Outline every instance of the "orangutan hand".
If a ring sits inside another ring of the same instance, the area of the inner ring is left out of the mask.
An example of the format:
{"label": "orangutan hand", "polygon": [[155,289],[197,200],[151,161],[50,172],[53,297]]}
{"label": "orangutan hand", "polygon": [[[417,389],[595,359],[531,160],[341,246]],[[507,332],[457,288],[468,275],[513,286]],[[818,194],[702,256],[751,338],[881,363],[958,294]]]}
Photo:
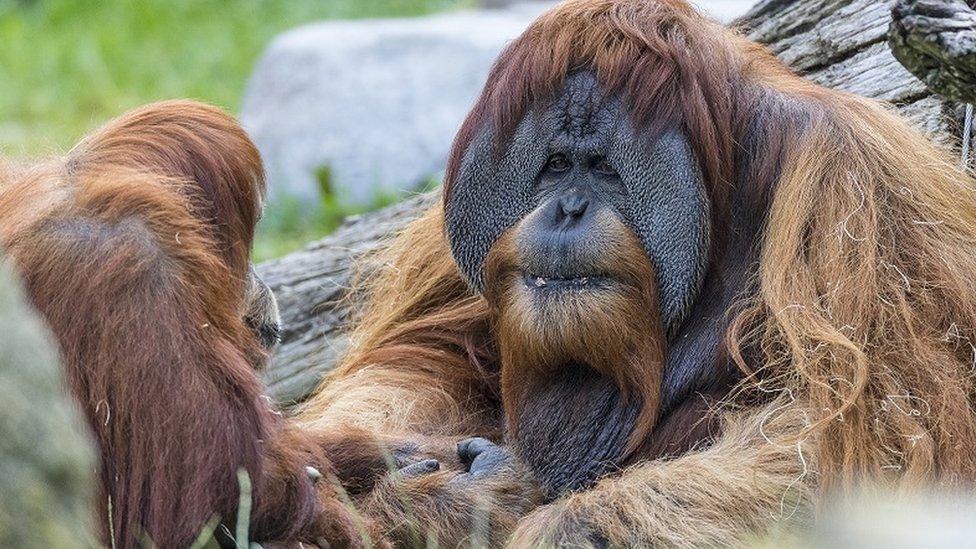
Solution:
{"label": "orangutan hand", "polygon": [[329,460],[332,472],[345,490],[353,497],[369,493],[378,481],[392,472],[399,472],[403,477],[432,472],[443,467],[461,467],[457,455],[455,438],[383,434],[375,433],[360,428],[338,428],[316,435],[315,440]]}
{"label": "orangutan hand", "polygon": [[360,500],[360,509],[370,519],[376,533],[397,546],[427,545],[435,541],[440,546],[475,545],[501,546],[519,519],[542,502],[542,491],[527,469],[504,448],[481,438],[469,438],[457,443],[454,457],[446,463],[428,457],[405,466],[376,483],[372,492]]}

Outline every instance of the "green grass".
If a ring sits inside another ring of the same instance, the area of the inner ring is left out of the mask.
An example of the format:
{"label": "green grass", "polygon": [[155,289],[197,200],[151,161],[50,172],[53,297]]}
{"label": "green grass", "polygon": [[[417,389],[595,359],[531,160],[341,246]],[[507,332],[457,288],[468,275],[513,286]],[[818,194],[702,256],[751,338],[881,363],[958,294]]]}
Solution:
{"label": "green grass", "polygon": [[[469,5],[469,0],[0,0],[0,154],[17,157],[50,155],[64,150],[87,132],[116,115],[144,103],[167,98],[195,98],[237,112],[248,75],[265,46],[276,34],[299,24],[322,19],[412,16]],[[348,213],[327,205],[325,219],[297,222],[280,218],[289,212],[271,212],[267,229],[262,227],[258,249],[264,258],[295,248],[297,241],[321,236],[323,230],[335,225],[335,216]],[[273,227],[285,227],[284,233]]]}
{"label": "green grass", "polygon": [[188,97],[202,100],[236,111],[247,77],[261,52],[274,35],[295,25],[320,19],[418,15],[461,5],[463,0],[131,0],[100,1],[82,0],[0,0],[0,150],[11,156],[35,155],[64,149],[96,125],[135,106],[163,98]]}

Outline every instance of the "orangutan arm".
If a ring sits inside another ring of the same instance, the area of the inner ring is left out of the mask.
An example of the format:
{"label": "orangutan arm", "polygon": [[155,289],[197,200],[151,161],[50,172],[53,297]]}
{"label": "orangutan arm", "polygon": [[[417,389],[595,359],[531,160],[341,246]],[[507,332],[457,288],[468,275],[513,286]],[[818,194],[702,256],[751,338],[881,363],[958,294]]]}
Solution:
{"label": "orangutan arm", "polygon": [[425,459],[436,459],[443,468],[459,468],[456,445],[460,439],[473,435],[497,437],[499,433],[499,419],[485,395],[488,390],[480,376],[467,371],[468,365],[444,355],[432,360],[424,360],[421,350],[413,349],[413,356],[404,354],[398,365],[372,364],[361,366],[355,363],[337,371],[327,379],[316,396],[302,411],[299,417],[303,429],[317,440],[330,456],[339,478],[352,493],[367,491],[378,476]]}
{"label": "orangutan arm", "polygon": [[461,440],[476,433],[497,439],[501,428],[498,407],[483,395],[491,391],[484,381],[469,365],[453,362],[441,355],[441,360],[408,363],[411,367],[371,366],[336,372],[324,385],[312,404],[303,413],[305,432],[313,435],[330,458],[338,482],[345,488],[361,516],[367,535],[375,542],[406,546],[422,546],[435,539],[438,546],[453,547],[478,539],[478,545],[501,546],[520,518],[541,503],[541,491],[526,469],[497,447],[474,457]]}
{"label": "orangutan arm", "polygon": [[789,434],[802,432],[802,413],[781,404],[770,406],[747,416],[727,421],[722,437],[710,448],[671,460],[640,463],[613,477],[604,479],[591,490],[571,495],[539,508],[521,520],[509,542],[510,547],[658,547],[722,547],[739,545],[745,536],[768,531],[774,523],[798,520],[805,516],[815,483],[810,442],[791,440]]}
{"label": "orangutan arm", "polygon": [[523,466],[505,455],[503,464],[488,464],[483,475],[458,446],[459,441],[475,433],[497,438],[500,428],[497,414],[476,396],[480,389],[474,379],[459,378],[456,371],[439,371],[435,362],[428,368],[409,370],[386,367],[371,367],[331,378],[323,387],[314,404],[328,403],[312,412],[306,408],[302,417],[313,415],[316,421],[303,424],[330,457],[338,481],[348,492],[372,540],[406,546],[424,545],[426,540],[436,540],[439,546],[453,547],[475,537],[488,546],[500,546],[520,518],[541,503],[541,492]]}
{"label": "orangutan arm", "polygon": [[381,267],[367,286],[370,298],[351,338],[356,344],[338,368],[330,374],[297,418],[304,433],[314,436],[330,458],[336,476],[362,514],[373,537],[411,547],[420,538],[436,537],[442,547],[470,536],[487,513],[493,544],[500,544],[519,518],[536,505],[536,484],[522,468],[511,462],[484,468],[491,473],[478,474],[477,458],[460,460],[458,443],[467,437],[480,436],[499,441],[502,429],[497,364],[487,319],[487,303],[471,293],[453,261],[443,232],[441,208],[432,208],[425,216],[411,224],[376,261]]}
{"label": "orangutan arm", "polygon": [[500,425],[498,414],[486,397],[487,388],[478,376],[465,374],[465,366],[449,360],[441,362],[434,360],[419,365],[369,365],[343,372],[337,372],[326,380],[312,402],[302,410],[301,419],[304,425],[314,431],[331,431],[337,425],[356,427],[379,433],[411,433],[428,436],[487,434],[498,434]]}

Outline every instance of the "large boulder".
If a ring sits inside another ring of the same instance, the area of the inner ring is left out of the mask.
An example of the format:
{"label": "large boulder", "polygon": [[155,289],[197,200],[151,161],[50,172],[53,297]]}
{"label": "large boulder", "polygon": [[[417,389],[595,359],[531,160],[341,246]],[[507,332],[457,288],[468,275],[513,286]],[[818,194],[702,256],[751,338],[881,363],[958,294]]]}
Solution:
{"label": "large boulder", "polygon": [[736,18],[745,14],[756,2],[756,0],[709,0],[692,2],[693,4],[711,17],[720,22],[725,23],[729,23]]}
{"label": "large boulder", "polygon": [[324,173],[341,204],[367,204],[381,194],[414,189],[443,171],[454,134],[483,85],[492,62],[506,44],[515,37],[550,3],[532,2],[497,10],[455,12],[416,19],[326,22],[299,27],[276,38],[265,52],[248,84],[240,117],[265,159],[272,201],[287,194],[304,201],[317,199]]}
{"label": "large boulder", "polygon": [[110,509],[92,510],[94,479],[97,468],[90,436],[74,401],[66,391],[54,341],[33,311],[25,303],[19,289],[0,256],[0,399],[0,547],[94,547],[92,519],[109,520]]}

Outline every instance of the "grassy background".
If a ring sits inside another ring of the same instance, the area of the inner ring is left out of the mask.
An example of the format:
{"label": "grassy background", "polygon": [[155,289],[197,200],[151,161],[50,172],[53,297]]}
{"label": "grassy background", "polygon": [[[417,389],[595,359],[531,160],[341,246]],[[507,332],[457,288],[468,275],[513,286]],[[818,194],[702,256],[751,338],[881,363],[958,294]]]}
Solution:
{"label": "grassy background", "polygon": [[[12,157],[43,156],[63,151],[89,130],[128,109],[154,100],[185,97],[206,101],[237,112],[248,75],[267,43],[277,34],[296,25],[320,19],[413,16],[470,5],[468,0],[0,0],[0,153]],[[289,219],[288,207],[268,213],[255,250],[260,259],[282,254],[331,229],[348,212],[324,202],[315,219]],[[385,197],[376,206],[389,202]]]}

